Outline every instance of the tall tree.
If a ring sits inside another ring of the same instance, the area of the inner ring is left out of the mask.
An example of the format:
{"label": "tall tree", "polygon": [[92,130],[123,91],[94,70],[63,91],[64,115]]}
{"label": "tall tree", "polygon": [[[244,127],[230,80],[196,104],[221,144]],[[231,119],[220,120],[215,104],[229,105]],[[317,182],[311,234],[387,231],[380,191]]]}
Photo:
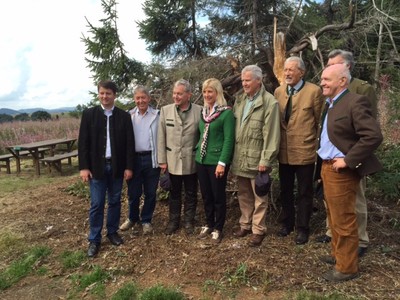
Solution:
{"label": "tall tree", "polygon": [[[82,40],[86,46],[86,60],[93,76],[95,86],[100,80],[109,79],[115,81],[119,88],[122,95],[131,93],[129,86],[133,83],[144,83],[146,78],[143,64],[135,60],[128,57],[118,33],[117,20],[116,0],[102,0],[101,4],[106,17],[100,20],[103,26],[99,27],[94,26],[88,19],[87,21],[89,30],[91,37],[83,36]],[[92,104],[96,103],[97,98],[94,92]]]}
{"label": "tall tree", "polygon": [[147,17],[142,21],[138,23],[140,37],[146,41],[148,45],[148,50],[154,55],[163,58],[174,58],[183,59],[190,58],[201,59],[216,48],[216,44],[212,36],[200,26],[197,20],[201,10],[202,1],[188,0],[146,0],[143,6],[144,11]]}

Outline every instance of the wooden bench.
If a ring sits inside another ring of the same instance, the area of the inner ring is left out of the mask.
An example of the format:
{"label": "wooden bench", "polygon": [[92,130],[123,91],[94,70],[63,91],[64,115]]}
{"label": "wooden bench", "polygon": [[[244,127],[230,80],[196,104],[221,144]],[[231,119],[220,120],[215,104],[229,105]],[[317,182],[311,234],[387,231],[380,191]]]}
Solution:
{"label": "wooden bench", "polygon": [[53,156],[47,157],[40,159],[41,162],[47,163],[49,172],[50,174],[52,169],[52,166],[58,171],[62,174],[62,166],[61,161],[65,159],[68,159],[68,163],[71,164],[71,158],[74,157],[78,156],[78,150],[73,150],[73,151],[60,154],[57,154]]}
{"label": "wooden bench", "polygon": [[[6,168],[7,175],[11,173],[10,160],[15,157],[11,154],[3,154],[5,155],[0,155],[0,170],[1,172],[1,168]],[[51,149],[49,148],[39,148],[38,153],[39,151],[39,156],[42,158],[44,158],[44,153],[49,150]],[[19,154],[20,157],[25,157],[30,155],[31,154],[29,151],[25,150],[24,151],[20,151]]]}

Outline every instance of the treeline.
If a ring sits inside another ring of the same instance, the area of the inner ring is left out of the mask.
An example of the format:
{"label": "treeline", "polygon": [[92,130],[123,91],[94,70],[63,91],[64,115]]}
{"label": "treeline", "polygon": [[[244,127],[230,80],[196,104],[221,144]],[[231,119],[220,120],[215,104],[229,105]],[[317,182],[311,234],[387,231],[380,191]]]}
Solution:
{"label": "treeline", "polygon": [[35,111],[37,112],[33,112],[30,116],[28,113],[22,113],[14,116],[7,114],[0,114],[0,123],[10,122],[19,121],[17,122],[24,121],[48,121],[54,119],[58,119],[60,115],[55,115],[54,117],[49,113],[45,111]]}

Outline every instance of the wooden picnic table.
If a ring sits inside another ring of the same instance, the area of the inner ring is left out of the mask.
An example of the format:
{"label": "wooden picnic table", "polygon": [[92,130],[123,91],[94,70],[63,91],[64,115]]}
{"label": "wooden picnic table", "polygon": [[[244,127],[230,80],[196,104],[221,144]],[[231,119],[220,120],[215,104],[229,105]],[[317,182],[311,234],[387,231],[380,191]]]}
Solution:
{"label": "wooden picnic table", "polygon": [[75,138],[63,138],[61,139],[54,139],[35,142],[24,144],[9,146],[5,148],[16,158],[17,173],[20,173],[21,169],[20,162],[21,157],[20,152],[23,151],[29,151],[32,156],[35,169],[37,175],[40,175],[40,153],[39,148],[44,148],[48,147],[52,157],[54,155],[54,151],[57,145],[65,145],[67,152],[71,152],[73,146],[77,139]]}

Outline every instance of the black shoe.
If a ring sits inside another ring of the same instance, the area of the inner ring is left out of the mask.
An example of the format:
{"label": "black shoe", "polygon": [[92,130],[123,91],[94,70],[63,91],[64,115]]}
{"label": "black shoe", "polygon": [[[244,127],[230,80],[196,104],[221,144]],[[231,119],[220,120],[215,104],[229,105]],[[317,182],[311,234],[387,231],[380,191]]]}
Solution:
{"label": "black shoe", "polygon": [[188,222],[184,224],[185,233],[188,235],[190,235],[194,233],[194,227],[193,223]]}
{"label": "black shoe", "polygon": [[328,236],[324,234],[324,235],[319,236],[315,238],[315,241],[319,243],[327,243],[331,242],[331,237]]}
{"label": "black shoe", "polygon": [[179,224],[175,222],[169,222],[166,228],[164,233],[167,235],[170,235],[176,232],[179,228]]}
{"label": "black shoe", "polygon": [[296,244],[299,245],[306,244],[308,241],[309,236],[306,232],[302,231],[299,231],[297,234],[296,238],[295,239]]}
{"label": "black shoe", "polygon": [[358,250],[358,256],[359,258],[363,257],[366,253],[368,248],[366,247],[359,247]]}
{"label": "black shoe", "polygon": [[87,253],[88,257],[95,257],[98,253],[100,249],[100,244],[94,243],[95,242],[91,242],[89,245]]}
{"label": "black shoe", "polygon": [[290,229],[284,226],[277,232],[277,235],[280,237],[285,237],[289,235],[293,230],[294,229]]}
{"label": "black shoe", "polygon": [[115,233],[111,234],[110,234],[107,236],[110,242],[114,245],[118,246],[122,244],[123,244],[123,240],[122,239],[116,231]]}

